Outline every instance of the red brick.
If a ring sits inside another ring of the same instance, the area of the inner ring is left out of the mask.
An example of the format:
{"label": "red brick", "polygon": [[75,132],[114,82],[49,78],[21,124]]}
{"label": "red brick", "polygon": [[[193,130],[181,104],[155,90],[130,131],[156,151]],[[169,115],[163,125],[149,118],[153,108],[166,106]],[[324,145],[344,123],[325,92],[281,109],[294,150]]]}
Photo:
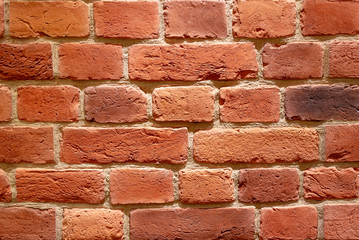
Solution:
{"label": "red brick", "polygon": [[[341,42],[337,41],[330,43],[329,51],[329,76],[335,78],[359,78],[359,42],[347,42],[349,41]],[[358,19],[359,21],[359,14]]]}
{"label": "red brick", "polygon": [[185,209],[175,208],[170,209],[140,209],[131,211],[130,218],[130,231],[131,239],[135,240],[144,239],[244,239],[254,239],[254,216],[255,218],[254,208],[228,208],[206,209],[193,209],[189,208]]}
{"label": "red brick", "polygon": [[278,122],[280,113],[280,99],[279,88],[264,88],[246,89],[234,87],[226,87],[220,89],[220,97],[219,101],[221,106],[220,109],[220,115],[221,121],[226,122]]}
{"label": "red brick", "polygon": [[199,122],[209,122],[214,120],[214,89],[211,87],[168,87],[164,88],[156,88],[153,92],[152,96],[153,118],[157,121],[176,121]]}
{"label": "red brick", "polygon": [[172,0],[164,2],[165,32],[166,37],[171,38],[223,38],[227,37],[227,25],[225,3],[224,1],[191,1]]}
{"label": "red brick", "polygon": [[117,80],[122,78],[123,76],[122,47],[119,45],[115,45],[99,43],[66,43],[59,46],[59,64],[60,78],[68,78],[74,80]]}
{"label": "red brick", "polygon": [[199,162],[214,163],[277,163],[282,162],[286,163],[295,162],[309,162],[319,160],[319,137],[318,133],[315,129],[305,128],[273,128],[231,129],[215,128],[215,129],[199,131],[194,134],[193,146],[194,150],[193,156],[195,161]]}
{"label": "red brick", "polygon": [[97,36],[111,38],[149,39],[158,37],[159,33],[159,6],[158,2],[151,1],[119,2],[100,1],[94,3],[94,9],[95,31]]}
{"label": "red brick", "polygon": [[315,207],[307,206],[301,206],[303,207],[279,208],[263,208],[261,211],[261,223],[260,238],[264,240],[269,239],[294,239],[298,240],[303,239],[317,239],[317,219],[318,215],[317,211]]}
{"label": "red brick", "polygon": [[129,48],[129,75],[131,80],[146,80],[155,81],[172,80],[187,81],[210,80],[235,80],[245,78],[256,78],[258,69],[254,44],[250,43],[240,43],[236,44],[195,45],[188,44],[167,46],[163,45],[137,45]]}
{"label": "red brick", "polygon": [[239,171],[239,200],[243,202],[280,202],[293,201],[298,200],[299,196],[299,175],[297,169],[287,168],[276,168],[272,169],[244,169]]}
{"label": "red brick", "polygon": [[12,198],[12,194],[8,177],[7,176],[6,172],[1,169],[0,170],[0,202],[11,202]]}
{"label": "red brick", "polygon": [[45,169],[16,169],[16,178],[17,200],[19,202],[23,202],[27,201],[32,202],[57,202],[80,203],[102,203],[105,197],[104,186],[104,176],[101,170],[62,170],[64,171]]}
{"label": "red brick", "polygon": [[52,54],[51,45],[47,43],[30,43],[21,45],[15,44],[0,44],[0,80],[48,80],[53,79],[52,58]]}
{"label": "red brick", "polygon": [[71,86],[53,86],[47,87],[28,86],[24,87],[19,87],[18,90],[17,108],[18,118],[21,120],[30,121],[73,122],[78,120],[79,110],[79,89]]}
{"label": "red brick", "polygon": [[188,203],[210,203],[233,202],[233,181],[231,177],[232,173],[232,169],[206,169],[202,170],[198,169],[199,170],[181,170],[179,173],[179,193],[181,202]]}
{"label": "red brick", "polygon": [[261,0],[247,1],[236,0],[233,11],[233,33],[234,37],[261,38],[274,38],[291,36],[295,34],[295,29],[296,25],[295,21],[296,17],[295,3],[286,1],[265,1]]}
{"label": "red brick", "polygon": [[11,120],[12,112],[12,105],[11,92],[9,88],[4,86],[0,86],[0,121],[9,121]]}
{"label": "red brick", "polygon": [[298,79],[321,78],[323,75],[323,60],[324,54],[322,46],[318,43],[289,43],[285,45],[278,46],[267,43],[263,49],[263,54],[264,78],[269,79]]}
{"label": "red brick", "polygon": [[100,86],[96,87],[89,87],[85,89],[85,116],[86,120],[101,123],[112,123],[135,122],[140,122],[147,121],[147,96],[141,89],[137,87],[115,86]]}
{"label": "red brick", "polygon": [[333,0],[305,0],[303,3],[303,9],[301,13],[301,17],[302,35],[328,35],[345,34],[354,35],[359,33],[359,28],[358,24],[359,18],[359,4],[357,1],[347,0],[349,1]]}
{"label": "red brick", "polygon": [[56,232],[55,228],[56,223],[55,214],[55,209],[47,209],[43,210],[30,208],[20,207],[10,207],[6,208],[0,208],[0,238],[6,240],[18,239],[27,240],[41,239],[56,240]]}
{"label": "red brick", "polygon": [[28,127],[15,127],[10,126],[6,127],[0,127],[0,162],[7,163],[32,163],[39,164],[52,163],[54,162],[53,129],[52,127],[40,127],[36,128]]}
{"label": "red brick", "polygon": [[4,4],[3,0],[0,0],[0,37],[3,37],[5,29],[4,13]]}
{"label": "red brick", "polygon": [[125,169],[115,169],[111,170],[110,183],[111,204],[135,204],[158,203],[166,203],[174,201],[173,172],[169,170],[157,169],[144,169],[129,168]]}
{"label": "red brick", "polygon": [[151,128],[65,128],[63,131],[63,139],[61,147],[61,161],[72,164],[79,163],[98,163],[102,164],[111,163],[137,162],[146,163],[161,163],[184,164],[187,160],[188,133],[186,128],[175,129],[163,128],[159,129]]}
{"label": "red brick", "polygon": [[20,38],[37,38],[46,36],[47,37],[87,37],[89,34],[89,9],[87,4],[81,1],[66,1],[52,2],[30,1],[28,2],[10,2],[10,15],[9,20],[10,32],[10,36]]}
{"label": "red brick", "polygon": [[118,240],[123,239],[123,213],[121,210],[99,209],[64,209],[62,228],[62,235],[63,239],[70,240],[100,239],[109,239]]}

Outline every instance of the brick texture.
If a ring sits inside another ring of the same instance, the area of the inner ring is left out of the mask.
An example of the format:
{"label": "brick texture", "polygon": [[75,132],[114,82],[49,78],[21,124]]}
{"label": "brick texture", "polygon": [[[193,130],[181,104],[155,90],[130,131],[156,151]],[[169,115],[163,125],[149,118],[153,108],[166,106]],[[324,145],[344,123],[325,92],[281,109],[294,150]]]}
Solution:
{"label": "brick texture", "polygon": [[1,169],[0,170],[0,202],[11,202],[12,198],[12,194],[8,177],[6,172]]}
{"label": "brick texture", "polygon": [[4,1],[2,0],[0,0],[0,37],[3,37],[5,29],[4,14]]}
{"label": "brick texture", "polygon": [[11,92],[9,88],[4,86],[1,86],[0,84],[0,121],[9,121],[11,120],[12,110],[12,105]]}
{"label": "brick texture", "polygon": [[[331,43],[329,47],[329,76],[335,78],[359,78],[359,73],[358,69],[359,67],[359,42],[347,42],[349,41],[341,42],[337,41]],[[359,17],[359,3],[358,5],[358,19]]]}

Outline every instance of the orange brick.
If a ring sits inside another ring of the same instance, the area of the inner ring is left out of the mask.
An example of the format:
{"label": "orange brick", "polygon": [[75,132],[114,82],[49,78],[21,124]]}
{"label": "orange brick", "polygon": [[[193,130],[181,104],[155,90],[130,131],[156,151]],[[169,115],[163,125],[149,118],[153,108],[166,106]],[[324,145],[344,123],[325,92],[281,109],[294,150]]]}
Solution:
{"label": "orange brick", "polygon": [[12,105],[11,92],[9,88],[4,86],[0,86],[0,121],[9,121],[11,120],[12,112]]}
{"label": "orange brick", "polygon": [[12,198],[12,194],[8,177],[6,173],[6,172],[1,169],[0,170],[0,202],[11,202]]}

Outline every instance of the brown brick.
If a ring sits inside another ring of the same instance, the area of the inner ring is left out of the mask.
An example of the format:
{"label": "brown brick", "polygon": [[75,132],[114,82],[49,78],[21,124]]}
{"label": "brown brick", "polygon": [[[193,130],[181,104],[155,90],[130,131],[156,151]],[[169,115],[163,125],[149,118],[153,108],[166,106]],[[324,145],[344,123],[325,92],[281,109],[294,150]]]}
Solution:
{"label": "brown brick", "polygon": [[4,4],[3,0],[0,0],[0,37],[3,37],[5,29],[4,13]]}
{"label": "brown brick", "polygon": [[66,43],[59,46],[59,64],[60,78],[68,78],[74,80],[117,80],[123,77],[122,47],[119,45],[115,45],[99,43]]}
{"label": "brown brick", "polygon": [[206,209],[193,209],[189,208],[185,209],[175,208],[170,209],[140,209],[131,211],[130,218],[130,234],[132,240],[149,239],[244,239],[254,239],[254,208],[228,208]]}
{"label": "brown brick", "polygon": [[147,121],[147,96],[139,87],[115,86],[99,86],[97,87],[89,87],[85,89],[85,116],[86,120],[101,123],[112,123],[135,122],[140,122]]}
{"label": "brown brick", "polygon": [[129,168],[125,169],[115,169],[111,170],[110,183],[111,204],[135,204],[158,203],[166,203],[174,201],[173,172],[169,170],[157,169],[144,169]]}
{"label": "brown brick", "polygon": [[299,175],[297,169],[287,168],[276,168],[272,169],[244,169],[239,171],[239,200],[243,202],[280,202],[293,201],[298,200],[299,196]]}
{"label": "brown brick", "polygon": [[280,101],[279,88],[264,88],[246,89],[234,87],[225,87],[220,89],[220,97],[219,101],[221,106],[220,109],[220,115],[221,121],[228,122],[278,122],[280,113]]}
{"label": "brown brick", "polygon": [[10,4],[10,15],[9,19],[10,33],[10,37],[25,38],[54,37],[87,37],[89,34],[89,9],[87,4],[81,1],[69,1],[47,2],[38,1],[20,2],[12,2]]}
{"label": "brown brick", "polygon": [[[11,202],[12,198],[12,194],[8,177],[7,176],[6,172],[1,169],[0,170],[0,202]],[[0,237],[1,239],[1,234]]]}
{"label": "brown brick", "polygon": [[12,112],[12,105],[11,92],[9,88],[4,86],[0,86],[0,121],[9,121],[11,120]]}
{"label": "brown brick", "polygon": [[243,78],[256,78],[258,69],[254,44],[250,43],[239,43],[237,44],[194,45],[189,44],[168,46],[160,45],[138,45],[130,47],[129,52],[129,75],[132,80],[146,80],[155,81],[172,80],[187,81],[210,80],[235,80]]}
{"label": "brown brick", "polygon": [[264,78],[269,79],[298,79],[321,78],[323,75],[323,60],[324,54],[322,46],[318,43],[289,43],[285,45],[278,46],[267,43],[263,49],[263,54]]}
{"label": "brown brick", "polygon": [[105,197],[104,184],[104,176],[101,170],[67,170],[61,171],[46,169],[16,169],[16,176],[17,202],[23,202],[27,201],[34,202],[57,202],[80,203],[102,203]]}
{"label": "brown brick", "polygon": [[[359,78],[359,42],[347,42],[349,41],[341,42],[337,41],[330,43],[329,51],[329,76],[335,78]],[[359,21],[359,14],[358,19]]]}
{"label": "brown brick", "polygon": [[165,88],[156,88],[153,92],[152,96],[153,104],[152,103],[153,111],[153,118],[157,121],[176,121],[199,122],[209,122],[214,120],[214,89],[211,87],[167,87]]}
{"label": "brown brick", "polygon": [[281,128],[265,129],[261,128],[243,129],[231,129],[215,128],[215,129],[200,131],[194,134],[193,150],[194,160],[198,162],[217,163],[275,163],[282,162],[286,163],[295,162],[309,162],[319,160],[319,148],[318,150],[319,138],[318,133],[315,129],[305,128]]}
{"label": "brown brick", "polygon": [[63,139],[61,149],[61,160],[69,164],[80,163],[98,163],[102,164],[109,163],[137,162],[146,163],[161,163],[182,164],[187,161],[188,134],[186,128],[175,129],[163,128],[159,129],[151,128],[77,128],[65,128],[63,131]]}
{"label": "brown brick", "polygon": [[79,110],[79,89],[71,86],[52,86],[48,87],[27,86],[23,87],[19,87],[18,90],[17,108],[18,118],[21,120],[30,121],[73,122],[78,120]]}

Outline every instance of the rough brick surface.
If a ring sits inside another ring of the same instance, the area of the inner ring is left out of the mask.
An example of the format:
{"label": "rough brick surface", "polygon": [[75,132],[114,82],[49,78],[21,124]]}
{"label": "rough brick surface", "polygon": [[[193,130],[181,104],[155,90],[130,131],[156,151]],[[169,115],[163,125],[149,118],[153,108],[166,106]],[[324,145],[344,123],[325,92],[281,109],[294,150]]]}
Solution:
{"label": "rough brick surface", "polygon": [[63,239],[68,240],[77,240],[100,239],[123,240],[123,213],[121,210],[99,209],[65,209],[63,214],[62,231],[62,235]]}
{"label": "rough brick surface", "polygon": [[33,208],[17,207],[8,207],[6,208],[0,208],[0,238],[6,240],[20,239],[27,240],[41,239],[56,240],[55,224],[56,225],[55,213],[55,209],[48,209],[42,210]]}
{"label": "rough brick surface", "polygon": [[94,9],[95,31],[97,36],[111,38],[125,38],[136,39],[157,38],[159,34],[159,6],[158,2],[152,1],[114,2],[100,2],[94,2]]}
{"label": "rough brick surface", "polygon": [[147,120],[147,96],[139,87],[115,86],[99,86],[97,87],[89,87],[85,89],[85,116],[86,120],[101,123],[111,123],[134,122],[142,122]]}
{"label": "rough brick surface", "polygon": [[285,91],[285,109],[286,117],[291,120],[359,120],[359,87],[355,85],[351,86],[333,85],[302,85],[300,86],[288,87]]}
{"label": "rough brick surface", "polygon": [[157,121],[177,121],[200,122],[209,122],[214,120],[214,89],[211,87],[167,87],[165,88],[157,88],[153,91],[152,98],[153,118]]}
{"label": "rough brick surface", "polygon": [[263,54],[264,78],[271,79],[298,79],[321,78],[323,74],[323,60],[324,54],[322,46],[318,43],[289,43],[285,45],[277,46],[268,43],[264,47]]}
{"label": "rough brick surface", "polygon": [[60,78],[68,78],[74,80],[117,80],[123,78],[123,72],[122,49],[121,45],[115,45],[99,43],[66,43],[59,46],[59,64]]}
{"label": "rough brick surface", "polygon": [[104,184],[104,176],[101,170],[68,170],[60,171],[45,169],[24,169],[18,168],[16,171],[16,179],[17,201],[22,202],[26,201],[35,202],[57,202],[80,203],[102,203],[105,197]]}
{"label": "rough brick surface", "polygon": [[225,38],[227,35],[227,25],[225,3],[224,1],[196,1],[171,0],[164,3],[165,31],[166,37],[171,38]]}
{"label": "rough brick surface", "polygon": [[52,60],[52,54],[51,45],[47,43],[30,43],[21,45],[15,44],[0,44],[0,80],[44,80],[53,79]]}
{"label": "rough brick surface", "polygon": [[239,201],[246,202],[280,202],[293,201],[298,200],[299,196],[299,175],[297,169],[285,168],[277,168],[273,169],[244,169],[239,171]]}
{"label": "rough brick surface", "polygon": [[229,202],[233,201],[233,181],[231,177],[232,173],[232,169],[207,169],[203,170],[197,169],[199,170],[181,170],[179,173],[179,193],[180,201],[186,203],[212,203]]}
{"label": "rough brick surface", "polygon": [[65,128],[63,131],[63,139],[61,149],[61,160],[67,163],[99,163],[126,162],[157,163],[166,163],[181,164],[187,161],[188,132],[185,128],[176,129],[160,128],[162,129],[148,128],[123,128],[119,129],[111,128]]}
{"label": "rough brick surface", "polygon": [[266,88],[246,89],[234,87],[226,87],[220,89],[220,97],[219,102],[221,106],[220,109],[220,117],[221,121],[228,122],[279,122],[280,106],[280,101],[279,88]]}
{"label": "rough brick surface", "polygon": [[130,231],[131,239],[135,240],[146,239],[244,239],[254,239],[254,208],[237,208],[197,209],[185,209],[174,208],[170,209],[141,209],[132,211],[130,215]]}
{"label": "rough brick surface", "polygon": [[1,169],[0,170],[0,202],[11,202],[12,198],[12,195],[9,180],[7,175],[6,172]]}
{"label": "rough brick surface", "polygon": [[9,163],[37,163],[35,164],[54,163],[53,137],[53,127],[40,127],[36,128],[28,127],[0,127],[0,162]]}
{"label": "rough brick surface", "polygon": [[263,208],[261,211],[261,226],[260,235],[261,239],[265,240],[270,239],[294,239],[299,240],[312,239],[316,239],[317,235],[317,218],[318,214],[316,208],[308,206],[302,207],[280,208]]}
{"label": "rough brick surface", "polygon": [[19,38],[40,37],[87,37],[89,34],[89,9],[87,4],[81,1],[68,1],[50,2],[33,1],[29,2],[10,2],[10,16],[9,20],[10,32],[10,36]]}
{"label": "rough brick surface", "polygon": [[233,33],[234,37],[263,38],[271,38],[284,37],[294,35],[295,31],[295,17],[296,19],[295,3],[284,1],[265,1],[261,0],[247,1],[236,0],[233,11]]}
{"label": "rough brick surface", "polygon": [[125,169],[117,169],[111,170],[110,183],[111,204],[136,204],[159,203],[166,203],[174,201],[173,172],[169,170],[157,169],[142,169],[129,168]]}
{"label": "rough brick surface", "polygon": [[0,84],[0,121],[9,121],[11,120],[12,110],[12,105],[11,92],[9,88],[4,86],[1,86]]}
{"label": "rough brick surface", "polygon": [[192,45],[188,44],[182,45],[174,45],[170,46],[158,45],[151,46],[147,45],[138,45],[130,47],[129,52],[129,77],[133,80],[149,80],[153,81],[172,80],[188,81],[207,80],[234,80],[244,78],[256,78],[258,69],[254,45],[249,43],[239,43],[237,44]]}
{"label": "rough brick surface", "polygon": [[17,108],[18,118],[21,120],[30,121],[73,122],[78,120],[79,110],[79,89],[71,86],[53,86],[47,87],[27,86],[18,88]]}
{"label": "rough brick surface", "polygon": [[0,0],[0,37],[3,37],[5,29],[4,14],[4,1],[2,0]]}
{"label": "rough brick surface", "polygon": [[219,129],[200,131],[194,134],[193,146],[194,150],[194,159],[199,162],[216,163],[257,163],[296,162],[296,161],[303,162],[317,161],[319,158],[319,148],[318,150],[319,138],[318,133],[315,129],[303,128],[283,128],[263,129],[259,128],[245,129]]}
{"label": "rough brick surface", "polygon": [[[329,49],[329,76],[335,78],[359,78],[359,42],[347,42],[349,41],[341,42],[337,41],[331,43]],[[358,21],[359,19],[359,8],[358,9]],[[358,6],[359,7],[359,3]]]}

